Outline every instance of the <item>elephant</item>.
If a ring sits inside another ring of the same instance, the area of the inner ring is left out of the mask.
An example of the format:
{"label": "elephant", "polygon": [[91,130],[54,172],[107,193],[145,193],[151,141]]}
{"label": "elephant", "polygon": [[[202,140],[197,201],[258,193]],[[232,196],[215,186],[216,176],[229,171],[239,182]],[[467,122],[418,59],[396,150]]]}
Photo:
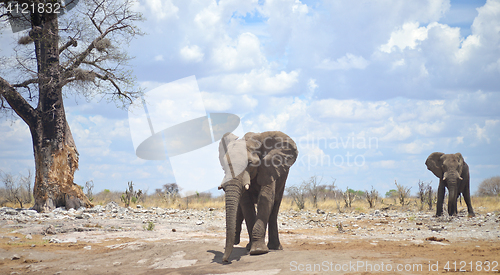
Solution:
{"label": "elephant", "polygon": [[[277,217],[290,167],[295,163],[298,153],[296,143],[287,135],[278,131],[270,131],[259,133],[247,132],[241,140],[232,133],[226,133],[221,139],[219,146],[219,159],[225,175],[219,188],[224,190],[225,194],[226,226],[226,241],[223,262],[228,262],[235,243],[239,243],[239,236],[241,228],[241,223],[244,217],[250,241],[247,247],[252,255],[268,253],[269,249],[278,250],[282,249],[278,234]],[[265,244],[265,234],[268,226],[268,245]]]}
{"label": "elephant", "polygon": [[449,193],[448,206],[448,214],[451,216],[457,214],[457,200],[459,195],[462,194],[468,209],[468,216],[471,217],[475,216],[472,206],[470,196],[470,182],[469,167],[460,153],[452,154],[446,154],[439,152],[435,152],[430,154],[425,163],[427,167],[435,176],[439,178],[438,192],[437,209],[436,216],[441,216],[443,211],[443,204],[445,192],[445,187],[447,188]]}

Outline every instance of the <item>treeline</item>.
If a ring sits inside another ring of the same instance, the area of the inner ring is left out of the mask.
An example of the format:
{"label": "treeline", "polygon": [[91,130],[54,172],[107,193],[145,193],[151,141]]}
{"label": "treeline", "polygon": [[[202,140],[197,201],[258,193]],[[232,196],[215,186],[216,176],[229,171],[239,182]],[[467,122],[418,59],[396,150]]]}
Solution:
{"label": "treeline", "polygon": [[[355,190],[347,186],[345,189],[337,187],[335,179],[328,183],[323,182],[323,178],[314,176],[296,186],[287,186],[285,195],[300,209],[304,209],[307,201],[316,209],[319,202],[334,201],[336,208],[340,211],[351,208],[354,202],[364,201],[370,208],[374,208],[378,204],[398,204],[403,206],[408,205],[411,201],[415,201],[420,210],[427,209],[431,210],[436,203],[437,195],[430,182],[418,181],[416,193],[412,196],[410,187],[405,186],[395,181],[395,188],[388,191],[382,197],[372,185],[371,190]],[[165,205],[169,207],[189,208],[193,203],[200,204],[216,200],[221,201],[222,197],[214,198],[210,192],[193,192],[182,198],[180,194],[181,188],[175,183],[168,183],[157,189],[151,194],[146,190],[136,190],[132,181],[128,182],[124,191],[111,191],[107,189],[94,194],[94,184],[91,180],[80,186],[89,200],[96,204],[105,204],[111,201],[121,202],[127,207],[133,204],[147,204],[153,206]],[[0,207],[10,204],[11,206],[28,207],[33,203],[33,184],[34,180],[30,170],[25,174],[14,175],[0,171]],[[483,180],[474,195],[482,197],[500,197],[500,175]]]}
{"label": "treeline", "polygon": [[[369,208],[374,208],[377,203],[382,203],[387,204],[387,200],[404,207],[414,201],[420,210],[426,209],[431,210],[437,201],[437,191],[431,186],[432,182],[423,182],[419,180],[417,184],[418,189],[412,197],[411,192],[412,187],[405,186],[395,181],[395,189],[388,190],[382,198],[378,191],[372,186],[370,190],[355,190],[348,187],[345,189],[338,188],[334,179],[330,184],[323,184],[323,179],[313,175],[310,179],[303,181],[299,186],[291,186],[287,187],[285,196],[289,197],[299,209],[304,209],[307,201],[311,203],[313,208],[317,208],[319,201],[333,200],[337,208],[340,212],[344,209],[351,208],[354,201],[366,201]],[[493,177],[483,180],[480,185],[475,195],[483,197],[486,196],[500,197],[500,177]]]}

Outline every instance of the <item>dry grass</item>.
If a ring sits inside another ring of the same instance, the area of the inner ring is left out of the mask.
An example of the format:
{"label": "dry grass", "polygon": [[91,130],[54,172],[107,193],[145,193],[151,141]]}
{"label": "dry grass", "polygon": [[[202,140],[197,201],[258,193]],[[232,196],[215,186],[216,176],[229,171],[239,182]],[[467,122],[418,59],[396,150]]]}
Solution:
{"label": "dry grass", "polygon": [[[311,199],[305,200],[305,210],[316,211],[316,209],[320,209],[324,211],[333,213],[344,212],[369,212],[388,207],[393,210],[408,211],[419,211],[420,207],[420,201],[416,198],[410,198],[410,204],[402,207],[397,200],[390,198],[384,198],[378,200],[374,208],[369,208],[368,202],[364,199],[358,199],[353,202],[351,208],[346,208],[343,200],[323,199],[318,199],[318,207],[314,208]],[[191,197],[177,198],[168,202],[157,195],[149,195],[144,197],[136,203],[131,203],[130,207],[134,208],[139,204],[146,208],[153,207],[180,209],[205,209],[210,208],[223,210],[225,207],[224,196],[214,198],[190,196]],[[483,214],[490,212],[500,212],[500,197],[480,197],[472,196],[472,204],[476,213]],[[94,196],[93,203],[97,205],[105,205],[110,202],[113,201],[124,207],[124,203],[120,201],[121,192],[100,192]],[[281,206],[281,210],[298,210],[298,208],[290,197],[284,197]],[[463,199],[458,204],[458,210],[467,209],[466,205]],[[17,208],[20,204],[6,203],[3,206]],[[424,204],[423,211],[428,211],[428,206]],[[434,203],[433,208],[430,212],[434,212],[436,208]],[[33,203],[25,206],[27,208],[33,206]],[[446,200],[444,204],[446,210]]]}
{"label": "dry grass", "polygon": [[[156,194],[144,196],[137,201],[130,204],[130,207],[135,208],[138,204],[146,208],[153,207],[169,208],[180,209],[203,209],[208,208],[219,209],[217,208],[224,209],[224,197],[212,198],[208,198],[203,196],[197,197],[196,195],[188,197],[172,199],[168,201]],[[122,206],[125,204],[120,200],[121,192],[100,192],[94,196],[94,203],[100,205],[105,205],[110,202],[113,201],[117,203]]]}
{"label": "dry grass", "polygon": [[[335,200],[331,199],[321,200],[318,201],[318,207],[314,208],[311,200],[306,200],[305,209],[315,211],[316,209],[320,209],[324,211],[333,213],[344,212],[370,212],[376,209],[380,209],[388,207],[393,210],[406,211],[420,211],[421,208],[419,199],[415,198],[409,198],[409,204],[402,207],[397,200],[390,198],[384,198],[378,200],[374,208],[370,209],[367,201],[365,200],[358,199],[353,202],[351,208],[346,208],[343,200]],[[472,203],[475,213],[484,214],[490,212],[500,212],[500,197],[472,197]],[[281,207],[282,210],[290,210],[288,209],[298,210],[298,208],[290,197],[285,197],[282,202]],[[458,201],[458,209],[459,211],[463,209],[468,210],[464,200],[462,198],[462,202]],[[436,205],[434,203],[431,213],[435,213],[436,209]],[[422,211],[429,211],[427,205],[424,206]],[[444,206],[446,210],[447,201],[445,199]]]}

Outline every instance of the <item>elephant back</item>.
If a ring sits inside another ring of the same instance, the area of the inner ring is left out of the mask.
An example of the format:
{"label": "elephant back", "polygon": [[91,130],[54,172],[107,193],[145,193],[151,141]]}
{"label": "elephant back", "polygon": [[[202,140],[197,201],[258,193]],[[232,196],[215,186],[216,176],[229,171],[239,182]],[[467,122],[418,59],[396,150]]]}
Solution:
{"label": "elephant back", "polygon": [[269,131],[258,134],[254,133],[247,133],[244,137],[247,142],[249,149],[251,153],[259,155],[260,158],[267,162],[271,162],[272,166],[282,165],[290,167],[295,163],[298,155],[298,151],[295,141],[287,135],[279,131]]}

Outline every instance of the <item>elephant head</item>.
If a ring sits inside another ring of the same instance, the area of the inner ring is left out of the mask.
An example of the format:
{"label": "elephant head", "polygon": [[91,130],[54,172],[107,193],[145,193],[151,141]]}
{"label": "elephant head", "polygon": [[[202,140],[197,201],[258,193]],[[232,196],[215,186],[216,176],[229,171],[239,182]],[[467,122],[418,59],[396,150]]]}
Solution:
{"label": "elephant head", "polygon": [[[427,159],[425,163],[427,167],[434,175],[440,179],[440,185],[443,185],[442,188],[447,187],[449,194],[448,210],[451,216],[456,213],[456,200],[458,197],[459,193],[463,192],[461,189],[462,182],[467,175],[468,178],[468,168],[466,169],[466,164],[463,157],[460,153],[452,154],[446,154],[439,152],[433,152]],[[444,197],[444,192],[442,196]]]}
{"label": "elephant head", "polygon": [[230,133],[224,135],[219,145],[219,159],[225,174],[219,189],[225,190],[226,218],[226,243],[223,261],[227,261],[233,249],[236,227],[236,218],[239,204],[243,192],[252,188],[251,184],[264,184],[257,181],[257,175],[259,179],[276,179],[282,175],[287,174],[290,166],[294,163],[297,156],[297,151],[295,143],[286,135],[280,132],[266,132],[258,134],[249,132],[241,139]]}

